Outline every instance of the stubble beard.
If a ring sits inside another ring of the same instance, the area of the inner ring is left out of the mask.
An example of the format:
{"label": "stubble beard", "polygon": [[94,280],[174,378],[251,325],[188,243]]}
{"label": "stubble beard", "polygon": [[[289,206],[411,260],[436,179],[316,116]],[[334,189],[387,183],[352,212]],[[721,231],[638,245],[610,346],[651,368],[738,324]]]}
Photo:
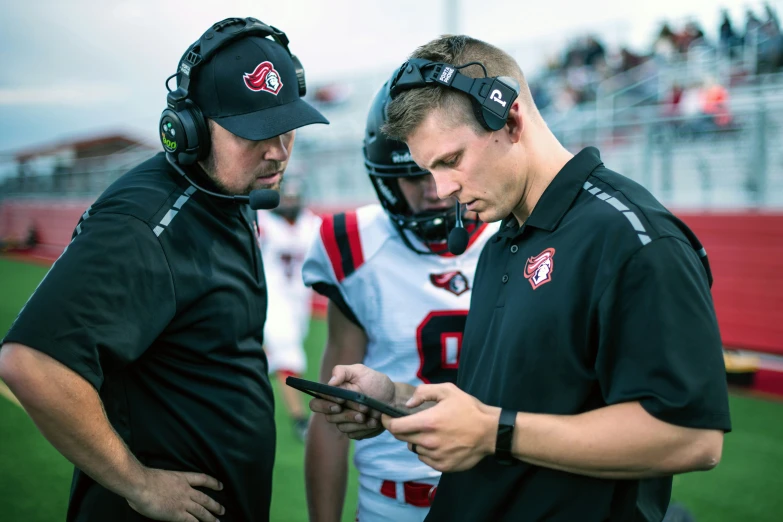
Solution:
{"label": "stubble beard", "polygon": [[[215,155],[213,151],[206,159],[202,168],[208,176],[221,192],[232,195],[249,195],[252,190],[263,189],[279,190],[284,176],[284,171],[281,176],[280,180],[271,184],[265,184],[255,177],[246,187],[238,191],[230,188],[221,181],[221,177],[215,159]],[[277,172],[281,166],[279,162],[274,162],[275,170],[271,172]]]}

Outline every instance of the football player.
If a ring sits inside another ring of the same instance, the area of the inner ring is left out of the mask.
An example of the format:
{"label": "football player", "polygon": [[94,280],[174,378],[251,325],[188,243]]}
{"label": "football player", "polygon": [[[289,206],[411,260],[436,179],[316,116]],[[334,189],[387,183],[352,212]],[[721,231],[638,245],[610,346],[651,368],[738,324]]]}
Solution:
{"label": "football player", "polygon": [[[307,368],[303,344],[308,331],[311,315],[311,292],[302,282],[302,268],[307,251],[317,235],[322,221],[319,217],[303,206],[301,178],[290,177],[282,184],[280,205],[272,211],[258,211],[257,216],[259,242],[265,269],[269,303],[264,335],[264,345],[269,365],[269,372],[274,373],[282,384],[288,375],[301,376]],[[298,391],[281,384],[280,388],[287,411],[292,421],[295,435],[303,441],[307,430],[307,417]]]}

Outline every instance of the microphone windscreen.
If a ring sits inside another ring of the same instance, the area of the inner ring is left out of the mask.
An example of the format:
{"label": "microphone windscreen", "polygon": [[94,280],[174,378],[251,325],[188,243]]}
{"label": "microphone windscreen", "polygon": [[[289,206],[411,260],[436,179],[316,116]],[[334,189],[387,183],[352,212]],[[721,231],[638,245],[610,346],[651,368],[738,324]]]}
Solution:
{"label": "microphone windscreen", "polygon": [[249,197],[249,206],[254,210],[270,210],[276,208],[280,203],[280,196],[278,191],[270,189],[258,189],[250,192]]}
{"label": "microphone windscreen", "polygon": [[448,241],[448,249],[451,254],[456,255],[461,255],[467,249],[468,243],[468,234],[464,227],[456,227],[449,232]]}

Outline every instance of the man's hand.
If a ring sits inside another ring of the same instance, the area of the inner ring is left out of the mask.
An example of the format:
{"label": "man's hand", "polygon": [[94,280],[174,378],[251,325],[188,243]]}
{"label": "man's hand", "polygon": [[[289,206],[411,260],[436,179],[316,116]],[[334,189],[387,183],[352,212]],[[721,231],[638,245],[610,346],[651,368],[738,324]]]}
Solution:
{"label": "man's hand", "polygon": [[[360,404],[336,398],[328,399],[314,399],[310,401],[310,407],[313,412],[325,414],[327,421],[336,425],[340,431],[347,434],[350,438],[358,440],[376,436],[385,431],[380,421],[380,413]],[[359,364],[346,366],[335,366],[328,384],[359,392],[388,404],[394,404],[396,395],[394,383],[386,375]]]}
{"label": "man's hand", "polygon": [[156,520],[175,522],[215,522],[219,519],[214,515],[223,515],[225,511],[224,507],[207,495],[193,488],[206,487],[217,491],[222,490],[223,486],[218,480],[203,474],[191,472],[178,472],[146,468],[145,473],[145,480],[140,490],[127,499],[128,504],[137,512],[149,518]]}
{"label": "man's hand", "polygon": [[487,406],[450,383],[448,384],[426,385],[419,386],[406,404],[408,408],[414,408],[427,401],[437,401],[436,405],[428,409],[408,416],[395,419],[385,415],[382,420],[385,427],[395,438],[408,443],[408,447],[416,452],[422,462],[442,472],[463,471],[473,467],[486,456],[494,453],[500,408]]}

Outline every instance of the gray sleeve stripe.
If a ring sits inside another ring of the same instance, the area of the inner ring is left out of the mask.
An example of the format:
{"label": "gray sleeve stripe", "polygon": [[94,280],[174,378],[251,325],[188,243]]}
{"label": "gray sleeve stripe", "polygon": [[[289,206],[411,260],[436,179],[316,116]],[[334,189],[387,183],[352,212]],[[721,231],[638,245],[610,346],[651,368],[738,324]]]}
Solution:
{"label": "gray sleeve stripe", "polygon": [[622,212],[627,211],[629,211],[629,208],[627,207],[614,197],[610,197],[606,202],[610,204],[618,210]]}
{"label": "gray sleeve stripe", "polygon": [[629,221],[632,225],[635,231],[640,232],[644,232],[646,231],[644,227],[639,219],[634,213],[630,211],[623,212],[623,214]]}
{"label": "gray sleeve stripe", "polygon": [[81,234],[82,228],[81,229],[81,224],[90,217],[90,214],[91,206],[87,208],[82,216],[80,221],[75,228],[76,234],[72,240],[77,236]]}
{"label": "gray sleeve stripe", "polygon": [[701,248],[698,252],[699,257],[702,258],[706,257],[707,255],[706,249],[705,248]]}
{"label": "gray sleeve stripe", "polygon": [[182,205],[190,198],[188,197],[190,196],[182,194],[184,195],[180,196],[174,204],[173,207],[174,208],[178,210],[181,209]]}
{"label": "gray sleeve stripe", "polygon": [[179,196],[170,209],[168,209],[158,225],[154,227],[153,231],[158,238],[166,228],[169,226],[173,220],[178,214],[183,206],[187,203],[191,196],[196,190],[192,185],[185,190],[183,194]]}
{"label": "gray sleeve stripe", "polygon": [[168,226],[173,219],[177,214],[179,210],[171,209],[170,209],[164,216],[159,225],[164,227]]}
{"label": "gray sleeve stripe", "polygon": [[582,188],[599,199],[604,201],[609,204],[625,216],[636,232],[639,239],[644,246],[651,242],[651,238],[646,234],[646,230],[637,215],[625,205],[616,198],[609,195],[603,192],[597,187],[592,186],[592,184],[585,182]]}

